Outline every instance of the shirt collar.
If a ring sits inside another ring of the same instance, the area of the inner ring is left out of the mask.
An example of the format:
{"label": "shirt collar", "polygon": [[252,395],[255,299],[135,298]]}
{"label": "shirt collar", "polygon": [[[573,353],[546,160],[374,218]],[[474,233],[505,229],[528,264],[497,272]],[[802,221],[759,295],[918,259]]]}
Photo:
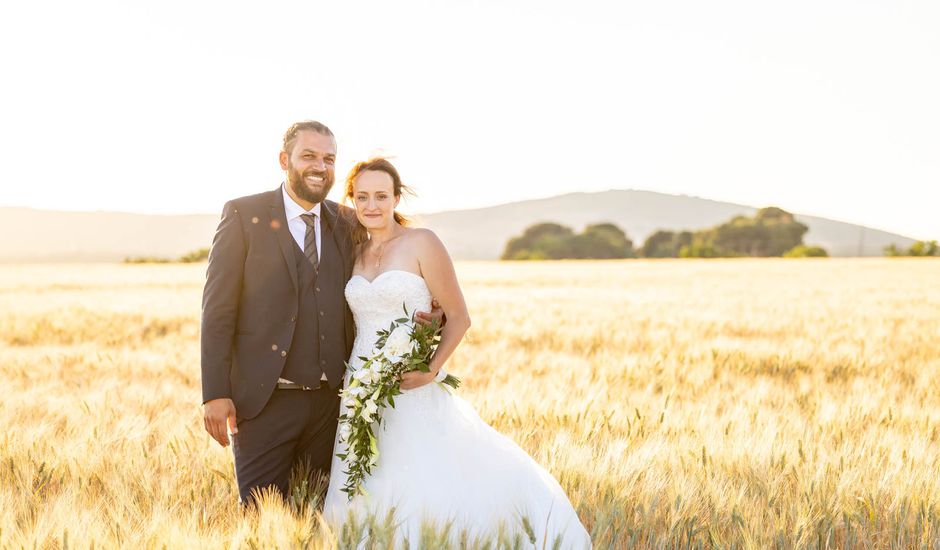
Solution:
{"label": "shirt collar", "polygon": [[314,213],[319,219],[321,208],[321,203],[317,203],[309,210],[305,210],[296,202],[289,195],[286,190],[286,184],[282,183],[282,191],[284,202],[286,219],[289,221],[306,213]]}

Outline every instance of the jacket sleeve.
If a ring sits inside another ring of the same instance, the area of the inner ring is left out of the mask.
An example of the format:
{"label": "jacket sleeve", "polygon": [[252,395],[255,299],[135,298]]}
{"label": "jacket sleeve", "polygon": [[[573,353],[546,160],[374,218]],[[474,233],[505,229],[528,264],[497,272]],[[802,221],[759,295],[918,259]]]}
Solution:
{"label": "jacket sleeve", "polygon": [[203,403],[213,399],[231,397],[230,373],[232,365],[232,356],[247,249],[242,224],[237,207],[230,201],[224,206],[221,220],[214,236],[209,255],[207,273],[202,302],[201,335],[201,366]]}

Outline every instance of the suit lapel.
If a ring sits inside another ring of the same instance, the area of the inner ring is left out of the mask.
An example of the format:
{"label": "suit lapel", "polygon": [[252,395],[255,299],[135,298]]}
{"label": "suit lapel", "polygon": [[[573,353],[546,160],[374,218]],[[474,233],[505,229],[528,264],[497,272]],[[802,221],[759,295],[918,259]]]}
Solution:
{"label": "suit lapel", "polygon": [[297,269],[292,248],[294,245],[287,222],[282,191],[280,187],[271,194],[273,195],[269,204],[270,209],[271,219],[269,223],[276,236],[280,249],[289,271],[295,291],[299,290],[298,276]]}

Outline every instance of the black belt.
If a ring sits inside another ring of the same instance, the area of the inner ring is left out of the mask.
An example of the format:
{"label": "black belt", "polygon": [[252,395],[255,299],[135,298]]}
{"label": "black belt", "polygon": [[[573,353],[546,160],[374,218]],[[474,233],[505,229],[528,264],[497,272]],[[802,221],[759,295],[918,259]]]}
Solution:
{"label": "black belt", "polygon": [[277,382],[276,387],[278,389],[290,389],[310,391],[315,390],[321,389],[323,387],[328,385],[327,381],[321,381],[317,387],[312,387],[294,383]]}

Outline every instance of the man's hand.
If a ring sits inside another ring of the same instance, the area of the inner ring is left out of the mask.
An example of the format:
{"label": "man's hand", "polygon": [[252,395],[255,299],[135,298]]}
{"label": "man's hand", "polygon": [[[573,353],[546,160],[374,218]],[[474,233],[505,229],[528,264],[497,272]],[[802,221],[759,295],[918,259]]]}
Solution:
{"label": "man's hand", "polygon": [[437,373],[433,372],[424,373],[419,371],[412,371],[402,374],[401,379],[402,381],[400,387],[404,390],[414,389],[420,387],[433,381]]}
{"label": "man's hand", "polygon": [[221,446],[225,447],[229,445],[228,428],[230,428],[233,434],[237,434],[236,417],[236,411],[233,401],[229,398],[221,398],[207,401],[204,405],[205,412],[204,417],[205,429]]}
{"label": "man's hand", "polygon": [[439,322],[439,327],[443,327],[446,322],[443,311],[436,299],[432,299],[431,305],[433,310],[429,312],[416,311],[414,315],[414,321],[417,323],[430,326],[435,319]]}

